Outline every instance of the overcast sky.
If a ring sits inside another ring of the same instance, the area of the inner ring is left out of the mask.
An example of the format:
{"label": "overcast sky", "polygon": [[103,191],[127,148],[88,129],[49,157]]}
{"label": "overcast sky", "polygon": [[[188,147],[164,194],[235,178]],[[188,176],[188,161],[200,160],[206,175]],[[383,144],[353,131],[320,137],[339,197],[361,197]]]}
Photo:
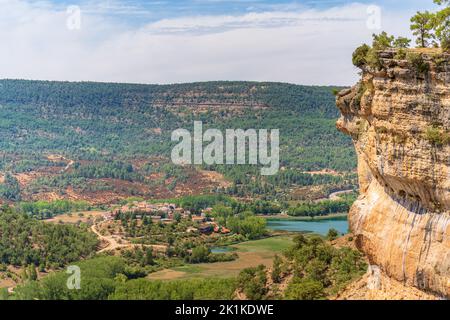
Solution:
{"label": "overcast sky", "polygon": [[[370,43],[372,33],[381,31],[377,27],[396,35],[409,36],[409,18],[416,10],[435,9],[432,0],[347,1],[341,0],[292,1],[284,0],[117,0],[113,1],[95,0],[80,1],[58,0],[39,1],[23,0],[0,0],[0,78],[14,78],[52,80],[157,83],[173,83],[216,80],[238,80],[275,81],[309,85],[351,85],[357,78],[357,70],[351,65],[351,54],[355,47],[364,42]],[[380,21],[373,4],[381,9]]]}

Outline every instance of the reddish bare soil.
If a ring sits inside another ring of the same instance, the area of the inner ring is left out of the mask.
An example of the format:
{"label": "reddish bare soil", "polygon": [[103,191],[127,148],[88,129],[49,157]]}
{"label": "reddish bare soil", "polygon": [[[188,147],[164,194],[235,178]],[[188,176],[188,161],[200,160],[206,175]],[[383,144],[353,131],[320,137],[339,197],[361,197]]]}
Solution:
{"label": "reddish bare soil", "polygon": [[[102,179],[89,179],[87,185],[88,189],[95,190],[97,185],[101,184],[100,190],[94,191],[90,191],[69,187],[63,192],[56,190],[43,189],[32,194],[26,194],[26,187],[36,179],[43,176],[53,176],[61,173],[61,167],[46,167],[44,171],[35,171],[27,173],[23,173],[15,175],[18,180],[23,192],[22,197],[25,201],[35,201],[40,200],[51,201],[63,199],[87,201],[92,204],[107,204],[116,203],[121,200],[134,196],[158,199],[169,198],[190,195],[208,193],[213,189],[217,187],[227,187],[231,185],[220,173],[209,171],[197,171],[193,169],[186,169],[188,177],[186,180],[178,181],[172,191],[168,188],[174,178],[170,178],[163,181],[163,174],[157,173],[147,176],[148,182],[132,182],[123,180],[106,178]],[[136,161],[138,165],[142,165],[144,161]]]}

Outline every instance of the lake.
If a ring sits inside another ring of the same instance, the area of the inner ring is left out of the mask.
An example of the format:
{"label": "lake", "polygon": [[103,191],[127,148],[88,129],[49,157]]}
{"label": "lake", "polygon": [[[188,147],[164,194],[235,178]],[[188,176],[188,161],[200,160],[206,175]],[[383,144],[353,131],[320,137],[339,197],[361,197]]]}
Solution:
{"label": "lake", "polygon": [[283,219],[275,220],[267,220],[267,228],[273,230],[283,231],[298,232],[309,232],[316,233],[322,235],[326,235],[331,228],[335,229],[339,232],[344,234],[348,234],[348,221],[344,218],[333,218],[335,219],[313,220],[309,221],[293,220],[281,220]]}

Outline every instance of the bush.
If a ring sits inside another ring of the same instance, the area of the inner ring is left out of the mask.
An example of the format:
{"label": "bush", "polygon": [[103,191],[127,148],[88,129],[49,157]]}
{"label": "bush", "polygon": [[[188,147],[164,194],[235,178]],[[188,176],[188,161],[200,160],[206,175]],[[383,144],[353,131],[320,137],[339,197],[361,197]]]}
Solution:
{"label": "bush", "polygon": [[291,300],[317,300],[325,298],[325,294],[323,286],[320,282],[310,279],[298,279],[290,283],[287,288],[285,294],[285,298]]}
{"label": "bush", "polygon": [[146,270],[141,267],[133,266],[134,267],[128,266],[126,266],[123,272],[127,279],[136,279],[141,278],[146,276],[147,274]]}
{"label": "bush", "polygon": [[191,262],[194,263],[199,263],[208,261],[208,257],[210,253],[210,250],[205,246],[199,246],[192,249]]}
{"label": "bush", "polygon": [[424,61],[423,56],[422,54],[413,52],[408,52],[406,56],[407,59],[411,66],[415,69],[418,74],[424,74],[428,72],[429,70],[429,65],[428,63]]}
{"label": "bush", "polygon": [[405,60],[407,55],[407,51],[403,48],[399,48],[401,49],[398,49],[394,57],[394,59],[399,60]]}
{"label": "bush", "polygon": [[435,127],[429,127],[426,132],[425,134],[425,138],[431,143],[436,146],[441,146],[445,144],[450,142],[450,135],[446,133],[441,131],[439,128]]}
{"label": "bush", "polygon": [[367,62],[366,63],[366,58],[367,54],[370,49],[370,48],[368,45],[364,44],[363,45],[357,48],[354,52],[352,57],[352,61],[355,66],[360,67],[364,66]]}
{"label": "bush", "polygon": [[271,275],[272,280],[274,283],[278,283],[281,281],[282,269],[282,262],[281,258],[277,255],[274,257],[272,270]]}
{"label": "bush", "polygon": [[433,63],[434,62],[438,68],[444,67],[447,62],[447,60],[444,55],[440,54],[436,54],[432,56]]}
{"label": "bush", "polygon": [[381,69],[382,67],[382,63],[379,56],[377,51],[373,48],[367,52],[366,59],[367,65],[369,65],[372,69],[377,70]]}
{"label": "bush", "polygon": [[238,278],[238,286],[244,293],[248,299],[253,300],[262,300],[266,295],[268,290],[266,286],[267,279],[266,274],[266,270],[264,265],[260,265],[260,266],[252,268],[248,268],[241,271]]}
{"label": "bush", "polygon": [[327,238],[329,241],[333,241],[334,240],[339,236],[339,232],[336,229],[332,228],[331,230],[330,228],[327,234]]}

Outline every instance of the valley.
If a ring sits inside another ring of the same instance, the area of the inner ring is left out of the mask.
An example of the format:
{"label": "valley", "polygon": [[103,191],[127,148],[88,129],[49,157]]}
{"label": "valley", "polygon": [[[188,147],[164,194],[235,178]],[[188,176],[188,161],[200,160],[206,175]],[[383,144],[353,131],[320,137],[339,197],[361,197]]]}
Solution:
{"label": "valley", "polygon": [[[308,87],[277,83],[217,82],[161,86],[143,85],[0,80],[0,134],[8,139],[0,141],[0,201],[39,226],[52,226],[58,230],[67,226],[97,240],[88,253],[70,259],[78,264],[95,264],[96,259],[110,258],[111,263],[124,264],[123,278],[153,281],[185,281],[220,278],[228,281],[239,276],[243,269],[260,267],[271,268],[274,257],[291,247],[296,233],[316,230],[274,231],[266,220],[276,216],[312,219],[345,214],[356,197],[356,163],[350,139],[335,132],[334,123],[337,116],[331,87]],[[194,120],[203,122],[205,128],[255,128],[280,128],[280,171],[274,176],[261,176],[259,165],[176,165],[171,162],[170,151],[174,145],[169,136],[176,128],[190,128]],[[39,245],[29,243],[34,249],[18,260],[11,260],[9,252],[0,250],[4,264],[0,273],[2,285],[17,297],[37,278],[42,285],[59,277],[65,265],[46,263],[35,264],[32,257],[46,254]],[[214,253],[216,247],[227,248],[226,252]],[[51,250],[61,250],[56,242]],[[348,228],[341,228],[341,233],[346,233]],[[328,230],[319,232],[325,237]]]}
{"label": "valley", "polygon": [[[274,83],[225,82],[159,86],[91,83],[69,83],[4,80],[0,89],[0,133],[10,139],[0,141],[0,198],[3,205],[0,214],[1,299],[307,299],[357,299],[363,297],[389,297],[388,290],[395,296],[432,298],[448,289],[440,284],[430,294],[416,290],[426,283],[400,284],[401,276],[391,277],[376,264],[387,256],[365,256],[361,253],[373,239],[366,239],[362,228],[374,229],[381,224],[362,225],[358,216],[374,193],[383,195],[385,205],[406,196],[404,189],[396,196],[389,190],[382,192],[382,173],[372,177],[365,173],[360,144],[367,148],[365,137],[373,138],[374,144],[382,134],[390,142],[387,128],[372,136],[368,131],[370,126],[358,109],[374,94],[369,84],[342,90],[333,97],[332,87],[308,87]],[[194,121],[201,121],[206,128],[280,128],[280,171],[272,176],[262,176],[259,165],[175,165],[170,158],[172,130],[192,127]],[[71,291],[65,287],[65,268],[73,264],[80,266],[83,275],[81,290]],[[440,152],[446,142],[437,145],[429,129],[423,136]],[[335,132],[337,116],[335,98],[342,115],[336,126],[350,137]],[[398,63],[391,52],[381,54]],[[369,248],[379,251],[387,250],[387,246]],[[366,83],[374,81],[366,70]],[[394,149],[402,142],[394,137]],[[399,150],[389,163],[407,149]],[[349,212],[351,231],[346,221]],[[359,157],[357,162],[353,142]]]}
{"label": "valley", "polygon": [[[258,316],[282,319],[303,314],[309,301],[316,316],[327,310],[336,317],[344,303],[318,309],[317,300],[449,300],[450,290],[450,0],[407,1],[187,0],[171,1],[105,0],[2,0],[1,4],[0,99],[0,300],[17,315],[13,301],[122,301],[97,310],[129,316],[142,305],[144,314],[162,312],[160,318]],[[126,301],[146,300],[124,309]]]}

